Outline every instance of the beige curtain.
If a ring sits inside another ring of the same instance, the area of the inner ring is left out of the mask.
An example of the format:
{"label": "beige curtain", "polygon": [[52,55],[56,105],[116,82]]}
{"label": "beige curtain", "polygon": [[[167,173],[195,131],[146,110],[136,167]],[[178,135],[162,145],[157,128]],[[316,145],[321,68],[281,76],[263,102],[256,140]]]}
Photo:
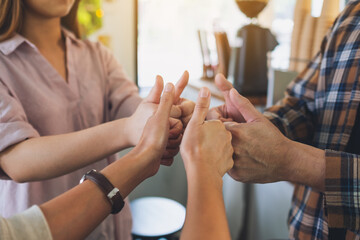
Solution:
{"label": "beige curtain", "polygon": [[332,25],[340,10],[340,0],[324,0],[321,14],[319,18],[315,18],[311,16],[311,0],[297,0],[294,11],[294,25],[291,46],[291,58],[289,70],[300,72],[304,69],[313,56],[315,56],[320,49],[321,43],[328,30]]}
{"label": "beige curtain", "polygon": [[299,38],[300,40],[298,51],[298,61],[296,61],[296,69],[298,72],[303,70],[309,62],[307,60],[311,59],[312,55],[313,47],[314,37],[316,30],[318,18],[312,17],[311,14],[307,14],[305,18],[301,34]]}
{"label": "beige curtain", "polygon": [[[298,51],[299,49],[300,42],[300,38],[306,16],[311,14],[311,0],[297,0],[294,11],[294,24],[292,36],[291,47],[291,51],[290,58],[293,59],[298,59],[299,55]],[[288,70],[296,71],[296,69],[297,61],[290,61],[290,69]]]}
{"label": "beige curtain", "polygon": [[312,54],[313,56],[317,54],[320,49],[322,40],[333,23],[339,13],[340,9],[340,4],[339,0],[324,0],[321,15],[317,23],[315,36],[314,38],[314,42]]}

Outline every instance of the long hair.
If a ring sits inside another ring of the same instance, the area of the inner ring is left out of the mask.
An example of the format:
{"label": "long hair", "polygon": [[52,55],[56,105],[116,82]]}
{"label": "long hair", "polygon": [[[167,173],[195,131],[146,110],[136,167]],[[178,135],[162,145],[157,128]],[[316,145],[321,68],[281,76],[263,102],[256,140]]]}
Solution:
{"label": "long hair", "polygon": [[[0,0],[0,42],[1,42],[10,38],[17,32],[21,31],[23,20],[24,6],[22,0]],[[80,33],[78,25],[77,16],[78,5],[80,0],[75,0],[74,4],[68,15],[64,16],[61,20],[61,25],[71,31],[80,39]]]}

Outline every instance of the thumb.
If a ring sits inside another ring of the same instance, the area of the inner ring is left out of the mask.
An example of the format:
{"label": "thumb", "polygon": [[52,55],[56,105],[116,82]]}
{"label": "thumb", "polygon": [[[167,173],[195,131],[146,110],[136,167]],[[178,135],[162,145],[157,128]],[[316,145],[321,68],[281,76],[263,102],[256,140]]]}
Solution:
{"label": "thumb", "polygon": [[241,113],[244,118],[246,122],[253,122],[258,121],[263,117],[261,113],[252,105],[248,99],[242,96],[233,88],[230,91],[230,99],[234,107]]}
{"label": "thumb", "polygon": [[210,101],[210,92],[208,88],[204,87],[205,88],[201,88],[195,107],[192,117],[189,122],[189,125],[196,124],[201,124],[204,122],[209,109]]}
{"label": "thumb", "polygon": [[164,124],[169,121],[170,113],[173,105],[174,93],[174,85],[171,83],[167,83],[163,94],[160,100],[160,103],[156,112],[156,116],[157,114],[160,118],[160,121],[162,121],[158,124]]}
{"label": "thumb", "polygon": [[175,94],[174,103],[178,103],[178,102],[180,99],[180,97],[184,89],[187,85],[189,80],[189,74],[186,70],[178,81],[175,86]]}
{"label": "thumb", "polygon": [[225,101],[225,103],[229,103],[230,102],[230,98],[229,93],[230,91],[233,87],[233,85],[225,78],[223,74],[217,74],[215,78],[215,84],[220,91],[222,91]]}
{"label": "thumb", "polygon": [[223,74],[217,74],[215,78],[215,83],[218,89],[224,92],[225,91],[230,91],[233,87],[233,85],[225,78]]}
{"label": "thumb", "polygon": [[145,100],[146,102],[155,103],[159,103],[160,101],[161,94],[164,86],[164,84],[163,80],[161,76],[156,76],[156,79],[155,84],[151,90],[149,94],[146,98]]}

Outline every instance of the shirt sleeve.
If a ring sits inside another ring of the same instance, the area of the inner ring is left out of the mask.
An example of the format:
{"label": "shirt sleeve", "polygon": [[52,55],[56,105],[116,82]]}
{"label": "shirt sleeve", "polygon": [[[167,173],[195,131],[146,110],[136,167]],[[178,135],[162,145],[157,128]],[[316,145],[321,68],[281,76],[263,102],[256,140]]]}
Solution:
{"label": "shirt sleeve", "polygon": [[326,150],[325,153],[326,160],[325,187],[326,188],[325,192],[326,204],[329,226],[336,228],[346,228],[360,233],[360,181],[359,177],[360,169],[360,156],[353,154],[328,150]]}
{"label": "shirt sleeve", "polygon": [[38,206],[34,206],[21,213],[17,214],[12,217],[7,219],[0,217],[0,239],[19,240],[36,240],[40,239],[45,240],[51,240],[52,238],[51,232],[48,225],[46,220],[42,212]]}
{"label": "shirt sleeve", "polygon": [[106,77],[107,78],[106,87],[108,114],[109,120],[112,120],[130,116],[132,115],[141,101],[142,100],[138,93],[138,89],[134,82],[130,81],[125,73],[122,67],[118,62],[110,51],[105,47],[98,42],[98,47],[100,50],[100,54],[102,58],[104,65]]}
{"label": "shirt sleeve", "polygon": [[314,125],[313,113],[315,109],[315,105],[314,101],[315,97],[315,92],[318,80],[320,65],[320,56],[318,54],[308,66],[287,88],[284,98],[275,105],[265,110],[264,114],[284,135],[293,140],[305,143],[308,143],[312,140]]}
{"label": "shirt sleeve", "polygon": [[0,81],[0,152],[1,152],[11,145],[18,143],[26,139],[35,137],[39,137],[39,133],[36,131],[28,121],[24,110],[21,104],[6,86]]}

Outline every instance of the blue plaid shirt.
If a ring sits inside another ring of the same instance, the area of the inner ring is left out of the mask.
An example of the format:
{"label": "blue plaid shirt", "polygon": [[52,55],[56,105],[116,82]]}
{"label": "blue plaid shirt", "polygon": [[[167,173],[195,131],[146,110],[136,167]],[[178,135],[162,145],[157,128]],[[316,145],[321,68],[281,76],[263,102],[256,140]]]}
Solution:
{"label": "blue plaid shirt", "polygon": [[321,50],[308,66],[288,87],[285,98],[272,107],[265,111],[265,115],[289,138],[325,150],[326,161],[325,192],[318,192],[307,186],[299,185],[295,186],[291,209],[289,215],[290,239],[329,239],[329,228],[343,228],[347,239],[360,239],[360,155],[351,154],[345,152],[348,143],[352,132],[360,102],[360,86],[359,82],[360,64],[360,0],[351,0],[338,18],[322,43]]}

